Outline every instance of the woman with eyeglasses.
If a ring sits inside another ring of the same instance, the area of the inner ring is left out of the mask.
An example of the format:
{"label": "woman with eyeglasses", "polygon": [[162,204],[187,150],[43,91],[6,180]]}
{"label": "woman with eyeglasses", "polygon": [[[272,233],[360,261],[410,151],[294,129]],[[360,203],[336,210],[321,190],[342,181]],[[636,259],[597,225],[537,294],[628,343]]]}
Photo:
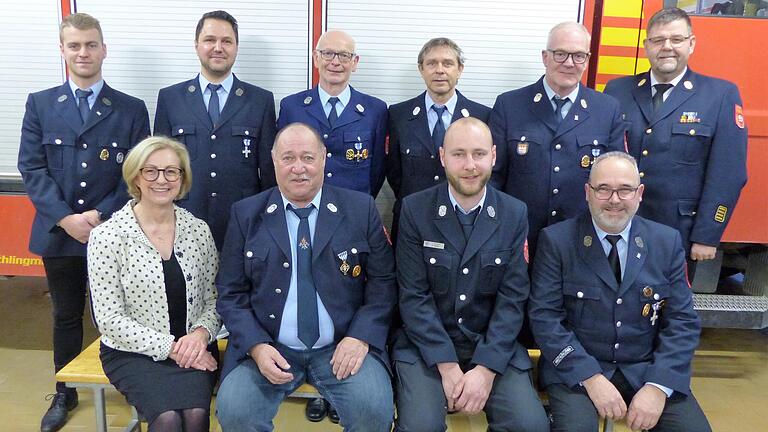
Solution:
{"label": "woman with eyeglasses", "polygon": [[94,316],[102,336],[100,356],[104,370],[110,381],[149,422],[149,431],[209,431],[210,404],[217,366],[215,337],[220,327],[220,319],[215,310],[216,290],[214,282],[218,264],[217,252],[208,225],[174,203],[190,190],[192,180],[188,153],[184,146],[168,138],[159,136],[144,139],[127,155],[122,168],[123,178],[133,199],[107,221],[93,230],[89,240],[88,269]]}

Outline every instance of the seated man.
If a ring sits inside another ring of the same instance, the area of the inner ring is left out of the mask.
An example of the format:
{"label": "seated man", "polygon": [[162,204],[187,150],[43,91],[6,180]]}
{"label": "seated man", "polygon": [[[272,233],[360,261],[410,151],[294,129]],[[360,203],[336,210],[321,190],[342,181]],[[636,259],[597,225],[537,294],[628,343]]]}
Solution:
{"label": "seated man", "polygon": [[219,290],[218,309],[230,333],[230,347],[225,357],[217,403],[217,415],[224,431],[271,431],[281,401],[303,383],[310,383],[337,408],[341,423],[349,431],[390,431],[394,412],[387,354],[384,347],[396,298],[394,260],[373,200],[370,195],[323,184],[326,149],[315,130],[304,124],[292,124],[278,132],[272,151],[278,186],[236,203],[233,208],[222,252],[217,284]]}
{"label": "seated man", "polygon": [[444,431],[446,412],[460,411],[472,414],[485,410],[491,431],[549,431],[548,419],[532,385],[529,372],[532,366],[528,353],[517,340],[529,292],[529,282],[524,251],[528,225],[525,204],[486,185],[496,156],[489,128],[477,118],[462,118],[449,127],[439,152],[448,182],[407,196],[403,200],[397,251],[400,310],[404,326],[396,336],[393,353],[397,375],[396,393],[398,412],[396,431]]}
{"label": "seated man", "polygon": [[529,310],[533,333],[541,349],[540,378],[548,393],[554,422],[552,431],[598,431],[598,416],[613,419],[625,418],[631,430],[702,432],[712,430],[690,389],[691,361],[699,339],[700,322],[693,308],[691,291],[685,277],[685,255],[680,234],[672,228],[635,216],[643,194],[636,162],[631,156],[621,152],[610,152],[596,158],[585,190],[589,212],[546,228],[541,232],[533,272]]}

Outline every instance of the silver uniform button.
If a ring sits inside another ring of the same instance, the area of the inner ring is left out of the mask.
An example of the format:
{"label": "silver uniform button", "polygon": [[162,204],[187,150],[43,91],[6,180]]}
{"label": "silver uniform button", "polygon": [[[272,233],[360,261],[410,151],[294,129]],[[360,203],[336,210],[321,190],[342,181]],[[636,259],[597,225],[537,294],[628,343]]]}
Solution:
{"label": "silver uniform button", "polygon": [[88,166],[89,165],[85,162],[82,162],[81,164],[82,168],[87,168]]}
{"label": "silver uniform button", "polygon": [[498,256],[497,258],[495,258],[494,262],[496,265],[500,265],[502,261],[501,260]]}
{"label": "silver uniform button", "polygon": [[287,262],[284,262],[283,265],[284,268],[289,268],[290,266],[291,265]]}
{"label": "silver uniform button", "polygon": [[561,143],[560,145],[559,143],[555,145],[555,150],[560,150],[562,148]]}
{"label": "silver uniform button", "polygon": [[253,256],[253,252],[251,251],[247,251],[246,253],[246,257],[251,258]]}
{"label": "silver uniform button", "polygon": [[270,314],[269,317],[270,319],[274,319],[276,318],[274,314]]}
{"label": "silver uniform button", "polygon": [[469,271],[468,268],[463,268],[462,271],[463,274],[466,275],[470,272]]}
{"label": "silver uniform button", "polygon": [[457,320],[459,324],[462,324],[463,322],[463,318],[461,317],[459,318],[457,319],[459,320]]}
{"label": "silver uniform button", "polygon": [[275,291],[278,295],[279,294],[283,291],[279,288],[276,288]]}
{"label": "silver uniform button", "polygon": [[617,343],[614,345],[614,349],[619,349],[620,345],[621,344]]}
{"label": "silver uniform button", "polygon": [[333,175],[333,173],[329,172],[326,174],[328,178],[331,178]]}
{"label": "silver uniform button", "polygon": [[557,194],[559,193],[559,189],[556,188],[552,190],[553,194]]}
{"label": "silver uniform button", "polygon": [[330,152],[328,152],[326,156],[329,158],[332,157],[332,153]]}
{"label": "silver uniform button", "polygon": [[435,156],[434,155],[430,155],[431,160],[432,159],[435,159]]}
{"label": "silver uniform button", "polygon": [[80,187],[85,188],[87,185],[87,183],[83,181],[84,182],[80,182]]}
{"label": "silver uniform button", "polygon": [[87,143],[83,143],[82,146],[83,149],[87,149],[88,147]]}
{"label": "silver uniform button", "polygon": [[58,138],[54,140],[55,144],[60,145],[62,143],[61,139],[58,139]]}
{"label": "silver uniform button", "polygon": [[557,172],[556,173],[560,171],[560,167],[559,166],[555,166],[553,170],[555,171],[553,172]]}
{"label": "silver uniform button", "polygon": [[433,257],[429,259],[430,264],[434,264],[432,265],[436,264],[436,259]]}
{"label": "silver uniform button", "polygon": [[211,159],[215,159],[216,158],[216,154],[214,153],[213,153],[210,155]]}
{"label": "silver uniform button", "polygon": [[440,177],[437,175],[433,177],[435,178],[434,179],[435,181],[439,181]]}
{"label": "silver uniform button", "polygon": [[78,204],[82,205],[84,204],[84,200],[82,199],[78,199]]}
{"label": "silver uniform button", "polygon": [[324,134],[323,137],[325,139],[329,138],[328,137],[328,134]]}
{"label": "silver uniform button", "polygon": [[211,172],[210,175],[210,177],[215,178],[217,174],[215,173],[217,172]]}
{"label": "silver uniform button", "polygon": [[621,305],[623,303],[623,299],[622,298],[618,298],[616,301],[617,306],[618,305]]}
{"label": "silver uniform button", "polygon": [[622,325],[621,321],[617,321],[616,324],[617,329],[619,327],[621,327],[621,323]]}
{"label": "silver uniform button", "polygon": [[556,211],[552,211],[551,213],[551,217],[552,215],[553,217],[557,215],[557,212]]}
{"label": "silver uniform button", "polygon": [[216,138],[216,135],[214,134],[212,135],[211,135],[210,139],[213,140],[217,139]]}
{"label": "silver uniform button", "polygon": [[659,294],[657,293],[653,295],[654,300],[659,300],[660,298]]}
{"label": "silver uniform button", "polygon": [[356,248],[351,248],[351,250],[350,250],[352,254],[357,254],[357,252],[358,252]]}
{"label": "silver uniform button", "polygon": [[112,142],[112,144],[111,144],[113,148],[116,148],[117,147],[117,143],[116,142]]}
{"label": "silver uniform button", "polygon": [[216,197],[217,195],[217,193],[216,192],[212,192],[211,195],[211,197]]}
{"label": "silver uniform button", "polygon": [[184,129],[180,128],[179,130],[178,128],[178,133],[181,134],[184,132]]}
{"label": "silver uniform button", "polygon": [[465,294],[461,294],[459,297],[459,298],[461,301],[465,301],[466,300],[466,296]]}
{"label": "silver uniform button", "polygon": [[578,293],[577,291],[577,297],[579,298],[583,298],[584,295],[583,292],[579,291]]}

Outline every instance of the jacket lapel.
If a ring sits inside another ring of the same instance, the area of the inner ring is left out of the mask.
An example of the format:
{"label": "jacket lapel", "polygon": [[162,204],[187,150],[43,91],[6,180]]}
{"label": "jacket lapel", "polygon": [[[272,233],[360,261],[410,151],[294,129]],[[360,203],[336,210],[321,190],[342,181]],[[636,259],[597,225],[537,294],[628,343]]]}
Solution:
{"label": "jacket lapel", "polygon": [[185,104],[199,120],[200,124],[205,125],[209,131],[213,129],[213,125],[207,111],[202,95],[203,91],[200,87],[199,79],[197,77],[187,82],[185,90]]}
{"label": "jacket lapel", "polygon": [[437,155],[430,132],[427,115],[430,108],[425,106],[424,100],[426,91],[421,94],[421,95],[414,99],[415,103],[408,118],[408,126],[413,133],[414,138],[424,147],[428,154]]}
{"label": "jacket lapel", "polygon": [[246,91],[240,80],[233,74],[233,84],[230,93],[227,98],[219,119],[219,124],[215,126],[214,130],[216,130],[231,119],[245,104],[246,97],[245,93]]}
{"label": "jacket lapel", "polygon": [[339,203],[335,194],[332,190],[324,187],[320,207],[318,210],[318,216],[313,239],[312,248],[313,262],[317,260],[321,253],[325,248],[340,225],[344,217],[343,213],[339,207]]}
{"label": "jacket lapel", "polygon": [[57,114],[63,118],[68,126],[76,133],[80,132],[83,124],[78,110],[76,100],[74,97],[68,82],[66,82],[56,90],[56,101],[54,108]]}
{"label": "jacket lapel", "polygon": [[360,120],[365,115],[365,105],[359,93],[355,89],[350,86],[351,96],[349,102],[342,112],[335,124],[334,129],[340,128],[346,125]]}
{"label": "jacket lapel", "polygon": [[647,72],[638,77],[638,80],[635,86],[632,90],[633,97],[644,117],[646,122],[650,122],[653,116],[653,110],[651,97],[650,74]]}
{"label": "jacket lapel", "polygon": [[590,215],[588,212],[581,217],[579,233],[577,240],[578,253],[591,270],[610,287],[615,290],[619,288],[617,282],[599,238],[594,229]]}
{"label": "jacket lapel", "polygon": [[437,198],[434,210],[434,223],[437,229],[442,235],[453,247],[456,251],[460,252],[465,249],[466,243],[462,229],[448,196],[448,185],[443,185],[438,188]]}
{"label": "jacket lapel", "polygon": [[461,259],[461,266],[468,262],[480,249],[493,234],[498,230],[500,222],[499,221],[497,192],[488,186],[484,205],[477,217],[471,234]]}
{"label": "jacket lapel", "polygon": [[588,109],[591,101],[587,100],[585,93],[584,86],[579,85],[580,89],[577,96],[576,100],[572,102],[571,106],[567,114],[559,125],[553,139],[557,138],[581,124],[589,117],[589,113]]}
{"label": "jacket lapel", "polygon": [[634,218],[630,232],[630,237],[628,245],[624,274],[621,285],[620,294],[630,288],[637,278],[639,273],[642,268],[648,252],[645,240],[644,231],[639,219]]}
{"label": "jacket lapel", "polygon": [[[324,112],[323,105],[319,97],[319,92],[317,86],[305,93],[307,95],[302,102],[308,115],[315,118],[319,123],[323,124],[326,128],[330,129],[330,125],[327,117]],[[307,99],[309,99],[309,103],[307,103]]]}
{"label": "jacket lapel", "polygon": [[[290,238],[288,234],[288,230],[285,215],[285,208],[278,188],[274,188],[268,200],[261,216],[265,226],[272,237],[274,241],[286,257],[291,257]],[[271,212],[269,210],[274,205],[276,209]]]}
{"label": "jacket lapel", "polygon": [[528,105],[533,114],[552,131],[555,132],[558,126],[554,117],[554,110],[545,90],[543,84],[543,76],[536,84],[536,85],[530,88],[534,90],[525,96],[533,103]]}
{"label": "jacket lapel", "polygon": [[80,133],[81,135],[95,126],[110,115],[113,110],[114,94],[114,90],[105,83],[102,88],[91,110],[88,118]]}

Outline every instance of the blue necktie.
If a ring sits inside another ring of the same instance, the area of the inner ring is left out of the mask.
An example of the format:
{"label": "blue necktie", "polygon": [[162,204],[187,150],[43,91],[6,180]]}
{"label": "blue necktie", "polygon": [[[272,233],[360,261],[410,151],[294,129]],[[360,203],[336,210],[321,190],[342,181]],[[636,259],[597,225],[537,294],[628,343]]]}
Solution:
{"label": "blue necktie", "polygon": [[617,244],[621,237],[620,235],[606,235],[605,239],[611,244],[611,249],[609,252],[608,259],[609,263],[618,283],[621,284],[621,268]]}
{"label": "blue necktie", "polygon": [[339,97],[330,97],[328,101],[331,105],[331,109],[328,117],[330,128],[333,129],[337,120],[338,120],[338,115],[336,109],[336,105],[339,101]]}
{"label": "blue necktie", "polygon": [[446,111],[447,107],[443,106],[438,106],[433,104],[431,108],[433,110],[437,113],[437,121],[434,127],[432,134],[432,138],[436,153],[443,144],[444,139],[446,131],[442,118],[444,112]]}
{"label": "blue necktie", "polygon": [[480,207],[478,207],[474,210],[467,214],[462,211],[456,205],[455,210],[458,219],[462,227],[463,232],[467,241],[471,235],[476,218],[480,211]]}
{"label": "blue necktie", "polygon": [[300,218],[297,234],[297,307],[298,337],[307,348],[311,349],[319,338],[319,327],[317,297],[312,271],[312,256],[311,239],[308,218],[315,206],[311,205],[306,208],[296,208],[291,205],[290,209]]}
{"label": "blue necktie", "polygon": [[87,99],[93,92],[92,90],[88,90],[76,89],[75,93],[77,97],[78,101],[78,107],[81,119],[84,125],[88,118],[90,111],[90,107]]}
{"label": "blue necktie", "polygon": [[562,108],[569,100],[569,98],[562,98],[562,99],[554,95],[553,100],[556,106],[554,112],[557,125],[558,124],[563,120]]}
{"label": "blue necktie", "polygon": [[217,91],[222,86],[219,84],[214,84],[210,83],[206,86],[211,92],[211,94],[208,106],[208,113],[211,120],[213,124],[214,128],[216,127],[220,116],[220,106],[219,99]]}

